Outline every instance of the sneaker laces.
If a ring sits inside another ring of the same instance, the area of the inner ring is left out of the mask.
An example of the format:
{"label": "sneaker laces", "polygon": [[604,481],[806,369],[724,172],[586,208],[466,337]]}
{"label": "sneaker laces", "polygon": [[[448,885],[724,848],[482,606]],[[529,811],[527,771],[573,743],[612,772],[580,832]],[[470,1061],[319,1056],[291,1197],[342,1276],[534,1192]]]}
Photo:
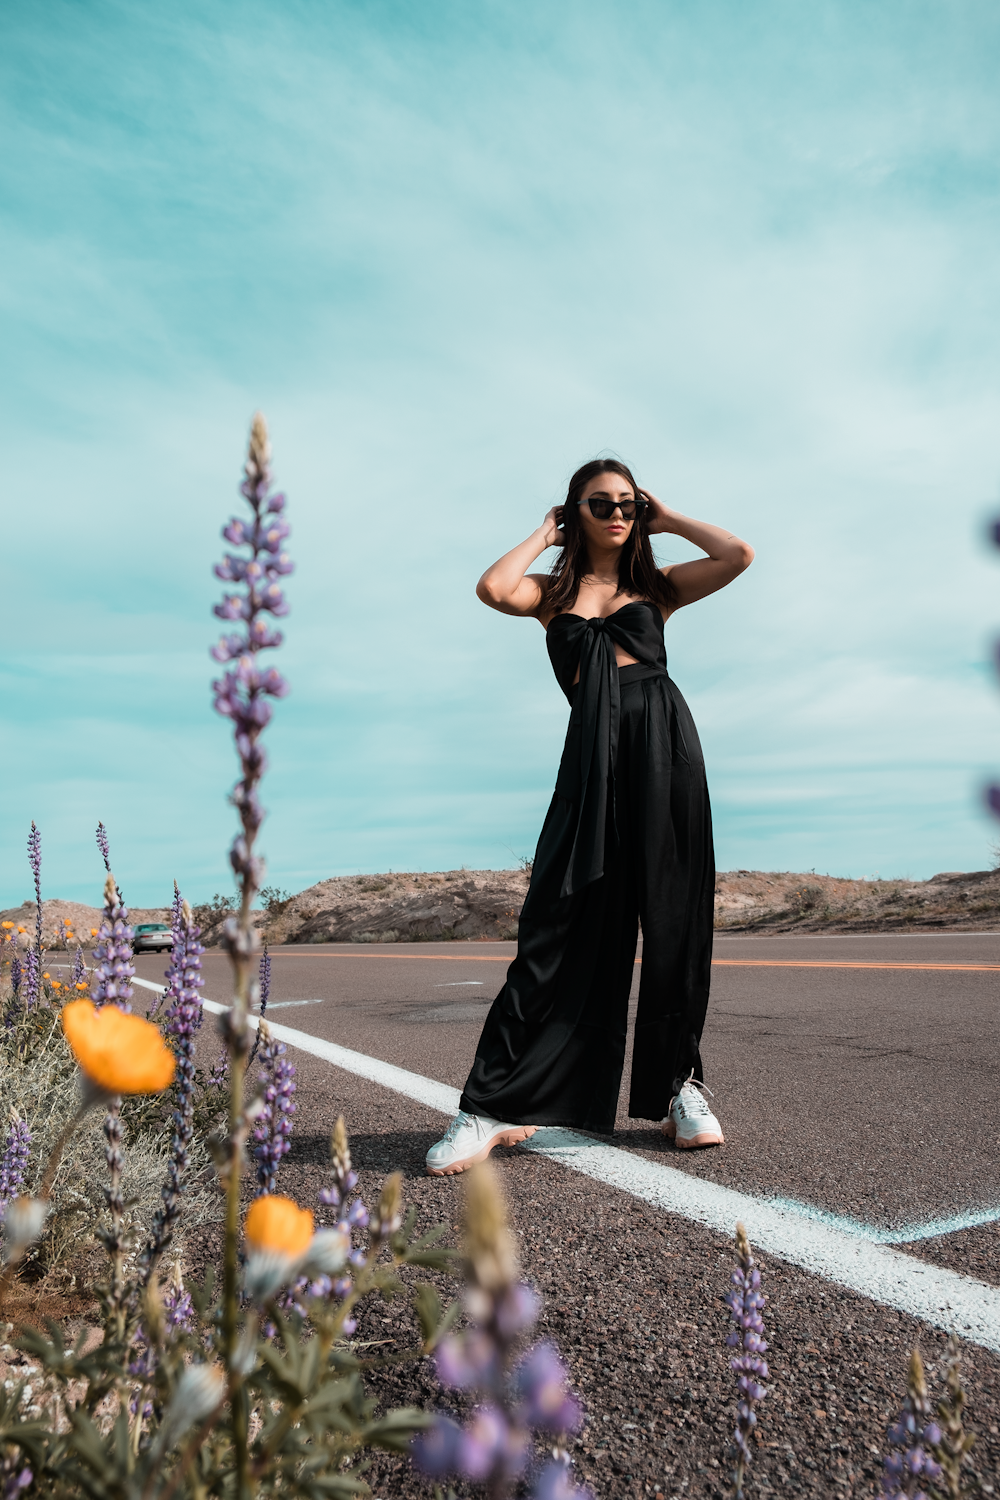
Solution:
{"label": "sneaker laces", "polygon": [[442,1140],[450,1145],[453,1144],[458,1132],[470,1121],[476,1118],[461,1109],[449,1125]]}
{"label": "sneaker laces", "polygon": [[685,1113],[690,1116],[711,1116],[712,1112],[703,1095],[702,1091],[714,1098],[714,1095],[705,1083],[694,1078],[693,1068],[691,1073],[685,1081],[680,1092],[675,1098],[671,1107],[678,1104]]}

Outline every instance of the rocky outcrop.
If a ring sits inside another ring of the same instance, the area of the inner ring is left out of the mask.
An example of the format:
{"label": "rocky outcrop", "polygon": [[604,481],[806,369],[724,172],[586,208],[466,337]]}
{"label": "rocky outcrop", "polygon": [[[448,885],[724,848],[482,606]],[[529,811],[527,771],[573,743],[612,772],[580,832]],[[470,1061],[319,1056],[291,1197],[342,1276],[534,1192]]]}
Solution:
{"label": "rocky outcrop", "polygon": [[516,937],[519,913],[527,890],[527,874],[521,871],[459,871],[442,873],[397,873],[331,878],[293,897],[267,924],[268,940],[277,943],[432,941],[456,939],[508,939]]}
{"label": "rocky outcrop", "polygon": [[920,929],[989,930],[1000,924],[1000,871],[943,872],[926,881],[892,880],[855,880],[809,874],[740,871],[719,873],[716,884],[716,928],[734,932],[882,932]]}

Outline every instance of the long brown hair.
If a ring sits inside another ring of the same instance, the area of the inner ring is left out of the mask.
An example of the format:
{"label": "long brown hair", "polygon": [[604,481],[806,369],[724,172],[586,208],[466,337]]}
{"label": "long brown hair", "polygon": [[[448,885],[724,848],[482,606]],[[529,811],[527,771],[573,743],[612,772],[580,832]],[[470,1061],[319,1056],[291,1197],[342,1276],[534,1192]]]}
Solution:
{"label": "long brown hair", "polygon": [[[577,503],[589,481],[604,473],[617,474],[628,482],[637,498],[641,498],[635,479],[627,466],[617,460],[595,459],[583,465],[571,477],[564,506],[562,528],[565,534],[565,543],[552,567],[546,587],[546,605],[556,613],[570,608],[575,601],[589,562],[585,537]],[[672,609],[677,605],[677,589],[658,568],[653,555],[644,511],[637,516],[619,555],[617,593],[630,593]]]}

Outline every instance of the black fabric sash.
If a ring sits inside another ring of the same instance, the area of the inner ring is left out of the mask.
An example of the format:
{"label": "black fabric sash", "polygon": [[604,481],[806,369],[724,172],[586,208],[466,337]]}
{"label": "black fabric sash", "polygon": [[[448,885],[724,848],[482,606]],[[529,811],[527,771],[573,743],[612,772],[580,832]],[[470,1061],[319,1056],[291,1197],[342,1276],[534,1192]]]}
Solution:
{"label": "black fabric sash", "polygon": [[[635,646],[635,632],[611,616],[605,619],[566,617],[562,626],[567,650],[573,650],[579,640],[579,681],[572,693],[572,710],[556,785],[556,795],[576,803],[576,830],[559,895],[568,897],[604,874],[606,830],[609,824],[615,839],[613,769],[617,750],[620,712],[619,670],[615,653],[616,642],[631,655]],[[620,669],[632,680],[663,675],[663,667],[638,664]]]}

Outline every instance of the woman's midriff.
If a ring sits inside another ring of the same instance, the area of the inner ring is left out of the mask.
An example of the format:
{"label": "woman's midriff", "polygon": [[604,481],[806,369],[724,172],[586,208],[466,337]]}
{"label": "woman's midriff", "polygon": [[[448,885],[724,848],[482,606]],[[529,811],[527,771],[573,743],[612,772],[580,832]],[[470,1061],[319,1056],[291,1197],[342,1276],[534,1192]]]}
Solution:
{"label": "woman's midriff", "polygon": [[[619,668],[628,665],[638,664],[637,659],[627,654],[620,649],[616,647],[616,662]],[[576,686],[579,682],[580,672],[578,666],[576,674],[573,680],[572,686]]]}

